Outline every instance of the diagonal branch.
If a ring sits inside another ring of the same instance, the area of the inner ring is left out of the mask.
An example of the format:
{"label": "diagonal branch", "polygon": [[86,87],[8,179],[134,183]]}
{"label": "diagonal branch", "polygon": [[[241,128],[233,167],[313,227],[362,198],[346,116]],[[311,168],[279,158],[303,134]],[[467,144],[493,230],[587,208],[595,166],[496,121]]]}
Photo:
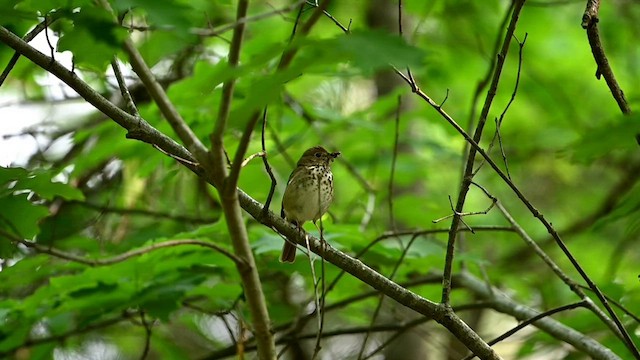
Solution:
{"label": "diagonal branch", "polygon": [[[45,16],[43,21],[37,25],[27,34],[23,38],[24,42],[29,42],[34,39],[37,35],[61,17],[62,12],[54,12]],[[19,59],[20,55],[20,52],[16,51],[12,56],[7,65],[0,76],[0,88],[14,67]]]}
{"label": "diagonal branch", "polygon": [[[489,303],[492,307],[496,311],[514,316],[518,320],[526,321],[539,315],[538,311],[520,304],[511,299],[500,290],[489,286],[483,281],[467,273],[462,274],[454,277],[454,283],[467,289],[483,298],[492,300]],[[595,340],[553,319],[547,317],[534,321],[533,325],[549,334],[555,338],[570,344],[578,350],[588,355],[594,359],[611,359],[619,360],[620,358],[609,349],[603,346]]]}
{"label": "diagonal branch", "polygon": [[598,29],[600,0],[588,0],[585,11],[582,18],[582,28],[586,30],[587,35],[594,59],[597,65],[596,78],[599,79],[602,74],[609,88],[621,111],[626,115],[632,112],[622,90],[616,79],[608,60],[601,42]]}

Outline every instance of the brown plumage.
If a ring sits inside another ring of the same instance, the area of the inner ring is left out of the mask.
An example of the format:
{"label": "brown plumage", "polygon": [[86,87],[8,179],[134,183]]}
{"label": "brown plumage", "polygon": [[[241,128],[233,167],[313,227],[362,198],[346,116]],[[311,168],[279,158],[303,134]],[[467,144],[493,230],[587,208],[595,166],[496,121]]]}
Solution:
{"label": "brown plumage", "polygon": [[[330,153],[321,146],[315,146],[305,151],[298,162],[296,167],[290,176],[283,196],[281,216],[294,224],[301,229],[304,223],[311,220],[315,223],[328,209],[333,199],[333,177],[330,166],[331,162],[341,153],[337,152]],[[280,260],[282,262],[294,262],[296,254],[296,245],[285,241]]]}

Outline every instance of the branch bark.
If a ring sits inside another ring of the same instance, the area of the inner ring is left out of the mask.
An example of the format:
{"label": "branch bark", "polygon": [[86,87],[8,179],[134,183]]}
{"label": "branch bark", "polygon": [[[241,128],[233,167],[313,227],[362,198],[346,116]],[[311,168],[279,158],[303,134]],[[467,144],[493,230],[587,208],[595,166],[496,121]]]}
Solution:
{"label": "branch bark", "polygon": [[[511,299],[499,290],[488,285],[483,281],[474,277],[469,274],[465,273],[454,277],[454,283],[465,288],[482,297],[491,300],[490,304],[496,311],[514,316],[517,319],[523,321],[539,315],[539,312],[535,310],[517,303]],[[557,321],[547,317],[534,322],[533,325],[546,332],[555,338],[570,344],[580,351],[595,359],[619,360],[620,358],[616,354],[593,339]]]}
{"label": "branch bark", "polygon": [[[455,208],[455,211],[450,228],[444,272],[443,282],[442,303],[449,303],[450,298],[451,280],[453,260],[455,251],[455,243],[460,225],[462,220],[459,214],[463,212],[466,199],[473,177],[473,169],[475,162],[477,150],[471,145],[468,152],[466,164],[462,181]],[[497,56],[497,61],[491,82],[480,117],[473,136],[473,140],[476,144],[480,143],[485,123],[495,95],[497,91],[498,84],[511,41],[513,37],[520,13],[526,0],[517,0],[514,4],[510,22],[507,28],[500,53]]]}
{"label": "branch bark", "polygon": [[588,0],[585,11],[582,18],[582,26],[586,31],[588,39],[597,67],[596,74],[598,80],[602,74],[609,88],[621,111],[625,114],[630,114],[631,110],[620,86],[617,81],[607,58],[600,39],[598,27],[600,0]]}

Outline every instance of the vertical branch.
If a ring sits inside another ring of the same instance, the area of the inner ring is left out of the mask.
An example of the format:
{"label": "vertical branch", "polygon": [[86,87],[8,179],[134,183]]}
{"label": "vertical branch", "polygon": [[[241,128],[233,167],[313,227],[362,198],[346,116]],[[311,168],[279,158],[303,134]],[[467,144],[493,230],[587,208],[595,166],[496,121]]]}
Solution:
{"label": "vertical branch", "polygon": [[143,326],[145,330],[145,343],[142,354],[141,354],[140,358],[141,360],[145,360],[147,357],[149,353],[152,333],[152,324],[147,321],[145,317],[145,314],[142,310],[140,313],[140,317],[141,323]]}
{"label": "vertical branch", "polygon": [[265,169],[270,177],[271,183],[269,192],[262,213],[265,217],[267,213],[274,194],[277,183],[268,160],[268,154],[266,149],[265,136],[267,121],[267,108],[265,108],[263,112],[262,124],[261,137],[261,145],[263,154],[262,158]]}
{"label": "vertical branch", "polygon": [[[449,304],[451,288],[451,280],[456,237],[461,223],[461,217],[457,214],[462,213],[468,192],[472,181],[473,167],[476,156],[476,147],[470,146],[468,154],[465,169],[457,202],[449,233],[443,276],[442,303]],[[513,8],[511,19],[504,38],[501,50],[497,58],[496,66],[480,117],[473,138],[474,143],[478,144],[481,139],[484,126],[490,109],[497,90],[498,84],[511,41],[513,36],[520,13],[524,5],[525,0],[517,0]]]}
{"label": "vertical branch", "polygon": [[[208,160],[211,164],[211,168],[221,199],[222,206],[226,219],[227,226],[235,253],[246,261],[247,266],[238,266],[246,299],[253,319],[253,327],[258,349],[258,357],[263,360],[274,359],[276,355],[274,339],[270,328],[271,324],[262,287],[249,241],[246,227],[243,220],[236,187],[243,158],[249,143],[253,129],[259,118],[259,112],[254,113],[249,120],[238,145],[230,173],[227,175],[227,165],[223,137],[228,120],[235,86],[235,79],[230,79],[223,84],[222,95],[217,119],[210,137],[212,148]],[[248,0],[240,0],[237,5],[236,22],[229,51],[228,62],[230,67],[238,67],[245,27],[244,19],[247,14],[249,4]]]}
{"label": "vertical branch", "polygon": [[394,136],[393,153],[390,174],[390,178],[388,187],[389,197],[388,203],[389,209],[389,218],[391,227],[394,232],[396,231],[396,224],[394,214],[393,204],[394,198],[394,181],[396,165],[398,154],[399,131],[400,115],[401,107],[402,103],[401,99],[401,95],[398,95],[397,100],[397,107],[395,117],[395,127]]}
{"label": "vertical branch", "polygon": [[[521,76],[523,57],[523,51],[528,35],[526,32],[523,41],[521,42],[517,39],[519,47],[518,60],[518,65],[516,75],[516,79],[510,99],[505,107],[499,117],[495,119],[496,129],[494,135],[487,148],[487,153],[490,154],[497,138],[506,171],[508,177],[511,178],[509,171],[508,164],[502,141],[501,130],[502,123],[505,116],[510,107],[515,100],[518,90]],[[485,162],[484,159],[474,172],[474,176],[478,172]]]}
{"label": "vertical branch", "polygon": [[[223,138],[230,112],[231,103],[235,87],[235,79],[231,79],[223,83],[221,99],[217,119],[215,123],[213,131],[210,135],[212,157],[214,162],[213,170],[219,181],[226,181],[227,173],[226,165],[223,159],[226,158],[224,149]],[[234,29],[228,57],[228,63],[230,67],[237,67],[239,61],[240,53],[245,27],[244,22],[238,22]],[[248,0],[240,0],[238,4],[236,16],[236,21],[245,17],[248,9]],[[219,191],[229,193],[229,190],[225,189],[222,182],[218,186]],[[234,161],[233,166],[238,172],[241,165],[241,162]],[[229,188],[235,189],[235,183],[234,186]],[[253,122],[250,119],[249,123]]]}

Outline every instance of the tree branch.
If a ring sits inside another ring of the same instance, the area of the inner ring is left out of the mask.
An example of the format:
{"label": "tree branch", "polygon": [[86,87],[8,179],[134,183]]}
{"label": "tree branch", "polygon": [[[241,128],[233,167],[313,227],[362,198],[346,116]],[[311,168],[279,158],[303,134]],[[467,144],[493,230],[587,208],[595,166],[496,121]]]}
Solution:
{"label": "tree branch", "polygon": [[598,16],[600,4],[600,0],[588,0],[585,11],[583,15],[581,25],[586,31],[588,39],[597,67],[596,74],[596,78],[600,79],[600,75],[604,76],[606,82],[621,111],[625,114],[630,114],[631,110],[622,90],[619,85],[615,77],[606,55],[600,39],[598,27],[599,18]]}
{"label": "tree branch", "polygon": [[232,260],[235,264],[245,265],[243,260],[225,249],[211,242],[193,239],[186,239],[162,241],[146,247],[131,250],[113,257],[101,259],[92,259],[65,252],[49,246],[44,246],[34,242],[25,240],[9,233],[0,228],[0,234],[12,241],[33,249],[37,252],[51,255],[55,257],[91,266],[104,266],[122,262],[130,258],[148,253],[161,248],[174,247],[186,245],[192,245],[210,248],[218,252]]}
{"label": "tree branch", "polygon": [[[478,279],[467,273],[463,273],[454,277],[454,284],[463,287],[484,298],[490,300],[493,309],[499,312],[511,315],[517,319],[523,321],[537,316],[541,313],[535,310],[515,302],[498,289],[487,285],[485,281]],[[549,334],[555,338],[567,343],[594,359],[621,360],[616,354],[593,339],[553,319],[547,317],[536,321],[532,323],[533,325]]]}
{"label": "tree branch", "polygon": [[[463,212],[466,199],[471,183],[473,176],[473,170],[477,151],[475,147],[471,146],[468,153],[466,164],[452,222],[450,228],[444,271],[442,298],[443,303],[448,304],[450,300],[451,280],[453,261],[455,250],[455,242],[462,218],[458,214]],[[497,56],[497,61],[489,89],[474,133],[473,140],[476,144],[480,143],[485,123],[495,95],[511,41],[513,37],[520,13],[526,0],[517,0],[514,4],[510,22],[507,28],[502,45],[501,51]],[[415,89],[415,83],[411,80],[412,86]]]}

